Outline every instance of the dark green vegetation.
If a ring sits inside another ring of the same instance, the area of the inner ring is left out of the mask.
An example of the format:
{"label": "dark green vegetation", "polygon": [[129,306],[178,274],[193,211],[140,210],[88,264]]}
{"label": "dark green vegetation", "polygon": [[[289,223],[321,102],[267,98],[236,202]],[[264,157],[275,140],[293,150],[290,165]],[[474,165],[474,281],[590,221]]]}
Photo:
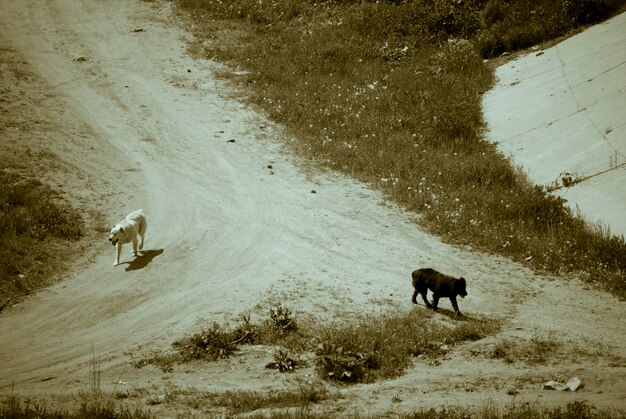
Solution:
{"label": "dark green vegetation", "polygon": [[68,241],[74,241],[83,236],[83,221],[79,212],[60,199],[52,189],[30,176],[5,164],[0,169],[0,246],[0,305],[6,303],[7,299],[28,293],[37,288],[43,280],[52,274],[59,265],[56,248],[64,248]]}
{"label": "dark green vegetation", "polygon": [[494,252],[552,273],[573,272],[622,296],[626,295],[626,245],[623,238],[612,237],[606,229],[587,225],[567,208],[562,199],[549,195],[544,188],[531,185],[492,145],[482,140],[481,94],[492,86],[492,72],[482,58],[521,48],[565,34],[617,12],[626,3],[622,0],[551,1],[493,0],[318,1],[284,0],[173,0],[196,20],[197,52],[248,71],[227,76],[250,90],[250,101],[261,106],[271,118],[289,128],[296,138],[292,143],[320,163],[375,185],[407,208],[424,214],[422,224],[451,242],[471,245],[478,249]]}

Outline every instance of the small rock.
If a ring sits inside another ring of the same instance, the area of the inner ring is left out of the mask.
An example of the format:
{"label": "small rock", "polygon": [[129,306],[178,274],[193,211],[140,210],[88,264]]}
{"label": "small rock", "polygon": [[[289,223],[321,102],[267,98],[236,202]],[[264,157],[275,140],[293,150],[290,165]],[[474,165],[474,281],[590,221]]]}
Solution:
{"label": "small rock", "polygon": [[563,384],[552,380],[545,383],[544,382],[543,389],[546,390],[554,390],[561,391],[568,390],[568,387],[564,384]]}
{"label": "small rock", "polygon": [[582,384],[581,380],[577,377],[574,377],[565,384],[560,383],[552,380],[545,383],[543,387],[544,391],[545,390],[570,391],[575,392]]}
{"label": "small rock", "polygon": [[237,141],[234,139],[230,139],[225,142],[229,143],[234,143]]}
{"label": "small rock", "polygon": [[573,377],[573,378],[569,380],[566,384],[566,385],[569,389],[569,390],[573,392],[577,390],[582,384],[581,380],[577,377]]}

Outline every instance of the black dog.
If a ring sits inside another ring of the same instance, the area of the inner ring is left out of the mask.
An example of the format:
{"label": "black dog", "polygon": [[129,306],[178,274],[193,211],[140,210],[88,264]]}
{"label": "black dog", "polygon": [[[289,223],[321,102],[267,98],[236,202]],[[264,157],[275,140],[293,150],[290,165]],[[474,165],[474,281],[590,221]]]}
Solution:
{"label": "black dog", "polygon": [[[412,298],[412,303],[417,304],[416,297],[420,293],[427,307],[437,311],[438,302],[440,298],[445,297],[449,298],[455,311],[458,316],[462,316],[459,310],[456,299],[457,295],[463,298],[467,295],[466,288],[466,282],[463,277],[457,278],[443,274],[431,268],[424,268],[412,272],[412,283],[414,288],[414,292]],[[428,288],[433,292],[433,301],[432,306],[426,298]]]}

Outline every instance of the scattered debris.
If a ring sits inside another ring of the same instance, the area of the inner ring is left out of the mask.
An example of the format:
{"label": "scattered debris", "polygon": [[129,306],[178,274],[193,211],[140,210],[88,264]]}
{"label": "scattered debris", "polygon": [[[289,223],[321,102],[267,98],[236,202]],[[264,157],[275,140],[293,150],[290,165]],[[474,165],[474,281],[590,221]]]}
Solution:
{"label": "scattered debris", "polygon": [[229,143],[234,143],[237,141],[234,139],[230,139],[225,142]]}
{"label": "scattered debris", "polygon": [[140,32],[144,32],[144,28],[136,28],[132,30],[134,31],[132,32],[136,33]]}
{"label": "scattered debris", "polygon": [[544,391],[545,390],[570,391],[575,392],[582,384],[581,380],[577,377],[574,377],[565,384],[560,383],[552,380],[545,383],[543,387]]}

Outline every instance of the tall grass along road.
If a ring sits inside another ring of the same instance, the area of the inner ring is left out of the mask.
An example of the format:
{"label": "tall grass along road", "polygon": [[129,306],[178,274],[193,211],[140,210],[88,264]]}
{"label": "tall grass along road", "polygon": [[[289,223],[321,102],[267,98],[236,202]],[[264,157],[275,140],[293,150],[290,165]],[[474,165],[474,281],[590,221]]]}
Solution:
{"label": "tall grass along road", "polygon": [[252,90],[248,100],[262,107],[272,119],[288,126],[294,137],[294,145],[323,164],[375,185],[407,208],[423,214],[421,224],[448,240],[506,256],[540,270],[555,273],[575,273],[588,282],[598,284],[621,296],[626,295],[626,247],[623,238],[612,236],[605,228],[587,225],[566,207],[563,200],[532,184],[482,137],[484,126],[481,114],[481,95],[493,84],[491,68],[483,59],[559,37],[618,12],[625,4],[624,0],[573,2],[563,0],[527,2],[495,0],[450,1],[263,1],[173,0],[195,19],[196,53],[232,64],[233,68],[246,69],[227,76]]}

